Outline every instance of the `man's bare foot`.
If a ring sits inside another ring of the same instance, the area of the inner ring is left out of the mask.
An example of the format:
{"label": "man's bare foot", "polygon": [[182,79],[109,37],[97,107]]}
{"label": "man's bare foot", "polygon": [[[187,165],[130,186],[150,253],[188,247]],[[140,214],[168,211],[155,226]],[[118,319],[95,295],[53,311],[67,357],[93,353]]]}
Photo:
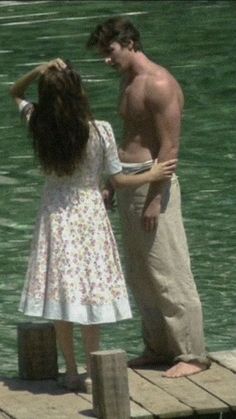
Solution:
{"label": "man's bare foot", "polygon": [[147,366],[148,365],[152,365],[157,364],[157,360],[151,357],[149,357],[145,355],[141,355],[141,356],[135,358],[128,361],[128,366],[132,368]]}
{"label": "man's bare foot", "polygon": [[162,376],[169,378],[177,378],[192,375],[200,372],[203,371],[208,368],[208,366],[204,364],[195,361],[187,363],[185,362],[180,362],[175,365],[162,374]]}

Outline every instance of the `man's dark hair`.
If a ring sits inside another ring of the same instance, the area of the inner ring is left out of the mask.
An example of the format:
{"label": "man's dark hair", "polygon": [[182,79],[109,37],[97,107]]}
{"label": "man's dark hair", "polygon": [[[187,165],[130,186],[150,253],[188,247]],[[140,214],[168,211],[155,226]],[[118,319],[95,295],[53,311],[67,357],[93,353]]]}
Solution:
{"label": "man's dark hair", "polygon": [[90,48],[95,47],[107,49],[112,42],[117,42],[123,47],[127,46],[132,39],[134,46],[134,51],[142,50],[142,47],[140,39],[140,33],[132,23],[131,21],[125,18],[121,17],[114,17],[110,18],[103,23],[98,25],[97,26],[90,36],[87,43],[87,47]]}

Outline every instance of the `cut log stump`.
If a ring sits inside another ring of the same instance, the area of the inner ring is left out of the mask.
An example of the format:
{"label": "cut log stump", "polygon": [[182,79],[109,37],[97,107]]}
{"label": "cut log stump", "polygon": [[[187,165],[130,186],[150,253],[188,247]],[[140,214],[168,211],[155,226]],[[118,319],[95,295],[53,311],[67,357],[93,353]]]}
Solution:
{"label": "cut log stump", "polygon": [[130,406],[127,369],[127,361],[126,352],[122,350],[111,350],[109,351],[99,351],[91,353],[91,370],[93,386],[93,409],[96,416],[103,419],[126,419],[130,418]]}
{"label": "cut log stump", "polygon": [[54,326],[52,323],[36,323],[29,322],[25,323],[22,323],[17,326],[18,360],[19,374],[20,378],[25,379],[33,380],[52,379],[56,378],[58,374],[57,353],[56,338]]}

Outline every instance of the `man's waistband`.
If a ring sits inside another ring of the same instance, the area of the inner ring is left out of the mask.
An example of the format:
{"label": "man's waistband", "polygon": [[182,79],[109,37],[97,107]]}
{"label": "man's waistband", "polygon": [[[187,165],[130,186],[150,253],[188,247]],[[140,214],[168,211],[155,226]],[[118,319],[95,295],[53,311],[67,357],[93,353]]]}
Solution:
{"label": "man's waistband", "polygon": [[148,170],[150,170],[155,161],[151,160],[147,160],[149,161],[138,163],[127,163],[121,162],[122,167],[124,175],[125,174],[135,174],[142,173]]}
{"label": "man's waistband", "polygon": [[[155,161],[153,160],[148,160],[148,161],[140,163],[127,163],[121,162],[122,168],[122,172],[125,174],[139,174],[144,172],[150,170],[153,165]],[[177,180],[178,179],[176,174],[174,173],[173,173],[171,178],[171,182],[176,182]]]}

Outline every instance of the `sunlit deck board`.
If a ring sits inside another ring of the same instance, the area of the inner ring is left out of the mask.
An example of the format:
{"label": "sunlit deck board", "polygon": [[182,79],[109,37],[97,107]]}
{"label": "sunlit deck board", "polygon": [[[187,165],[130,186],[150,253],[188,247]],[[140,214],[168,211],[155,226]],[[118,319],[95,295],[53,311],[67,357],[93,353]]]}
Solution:
{"label": "sunlit deck board", "polygon": [[45,419],[74,419],[91,417],[92,411],[92,404],[78,394],[72,393],[68,393],[63,389],[58,387],[58,385],[54,380],[34,381],[27,381],[15,379],[7,379],[5,378],[0,381],[0,412],[11,418],[22,419],[42,418]]}
{"label": "sunlit deck board", "polygon": [[[131,419],[154,419],[154,416],[149,412],[142,407],[134,401],[130,400],[130,407],[131,415]],[[92,396],[87,394],[81,394],[81,398],[82,397],[86,400],[92,405]],[[0,418],[1,419],[1,416]]]}
{"label": "sunlit deck board", "polygon": [[226,368],[220,365],[213,363],[210,369],[201,374],[192,375],[188,379],[219,399],[220,400],[229,406],[232,410],[236,410],[236,374],[235,374]]}
{"label": "sunlit deck board", "polygon": [[[212,414],[221,411],[221,412],[228,411],[229,409],[228,405],[224,403],[220,400],[209,393],[191,381],[187,378],[169,379],[162,377],[162,372],[154,369],[137,369],[137,373],[163,390],[167,393],[174,397],[182,403],[187,406],[193,409],[196,413],[201,414]],[[204,372],[198,375],[205,374]]]}
{"label": "sunlit deck board", "polygon": [[[132,370],[128,369],[131,415],[131,419],[177,418],[184,417],[189,419],[197,417],[211,419],[214,415],[224,413],[225,418],[228,413],[236,416],[236,374],[232,371],[235,367],[236,350],[210,354],[214,361],[210,369],[195,375],[186,378],[168,379],[161,376],[162,371],[152,368]],[[59,387],[55,380],[30,381],[0,377],[0,419],[31,419],[35,417],[43,417],[43,419],[83,419],[95,417],[92,410],[92,396],[81,393],[70,393]]]}
{"label": "sunlit deck board", "polygon": [[232,351],[227,351],[211,352],[210,355],[211,359],[217,362],[221,365],[224,366],[232,371],[236,373],[236,350],[230,350]]}
{"label": "sunlit deck board", "polygon": [[148,381],[130,369],[129,370],[128,374],[129,380],[129,386],[130,398],[135,401],[139,403],[145,409],[152,413],[152,414],[161,418],[181,417],[190,415],[194,412],[190,407],[185,405],[169,394],[165,391]]}

